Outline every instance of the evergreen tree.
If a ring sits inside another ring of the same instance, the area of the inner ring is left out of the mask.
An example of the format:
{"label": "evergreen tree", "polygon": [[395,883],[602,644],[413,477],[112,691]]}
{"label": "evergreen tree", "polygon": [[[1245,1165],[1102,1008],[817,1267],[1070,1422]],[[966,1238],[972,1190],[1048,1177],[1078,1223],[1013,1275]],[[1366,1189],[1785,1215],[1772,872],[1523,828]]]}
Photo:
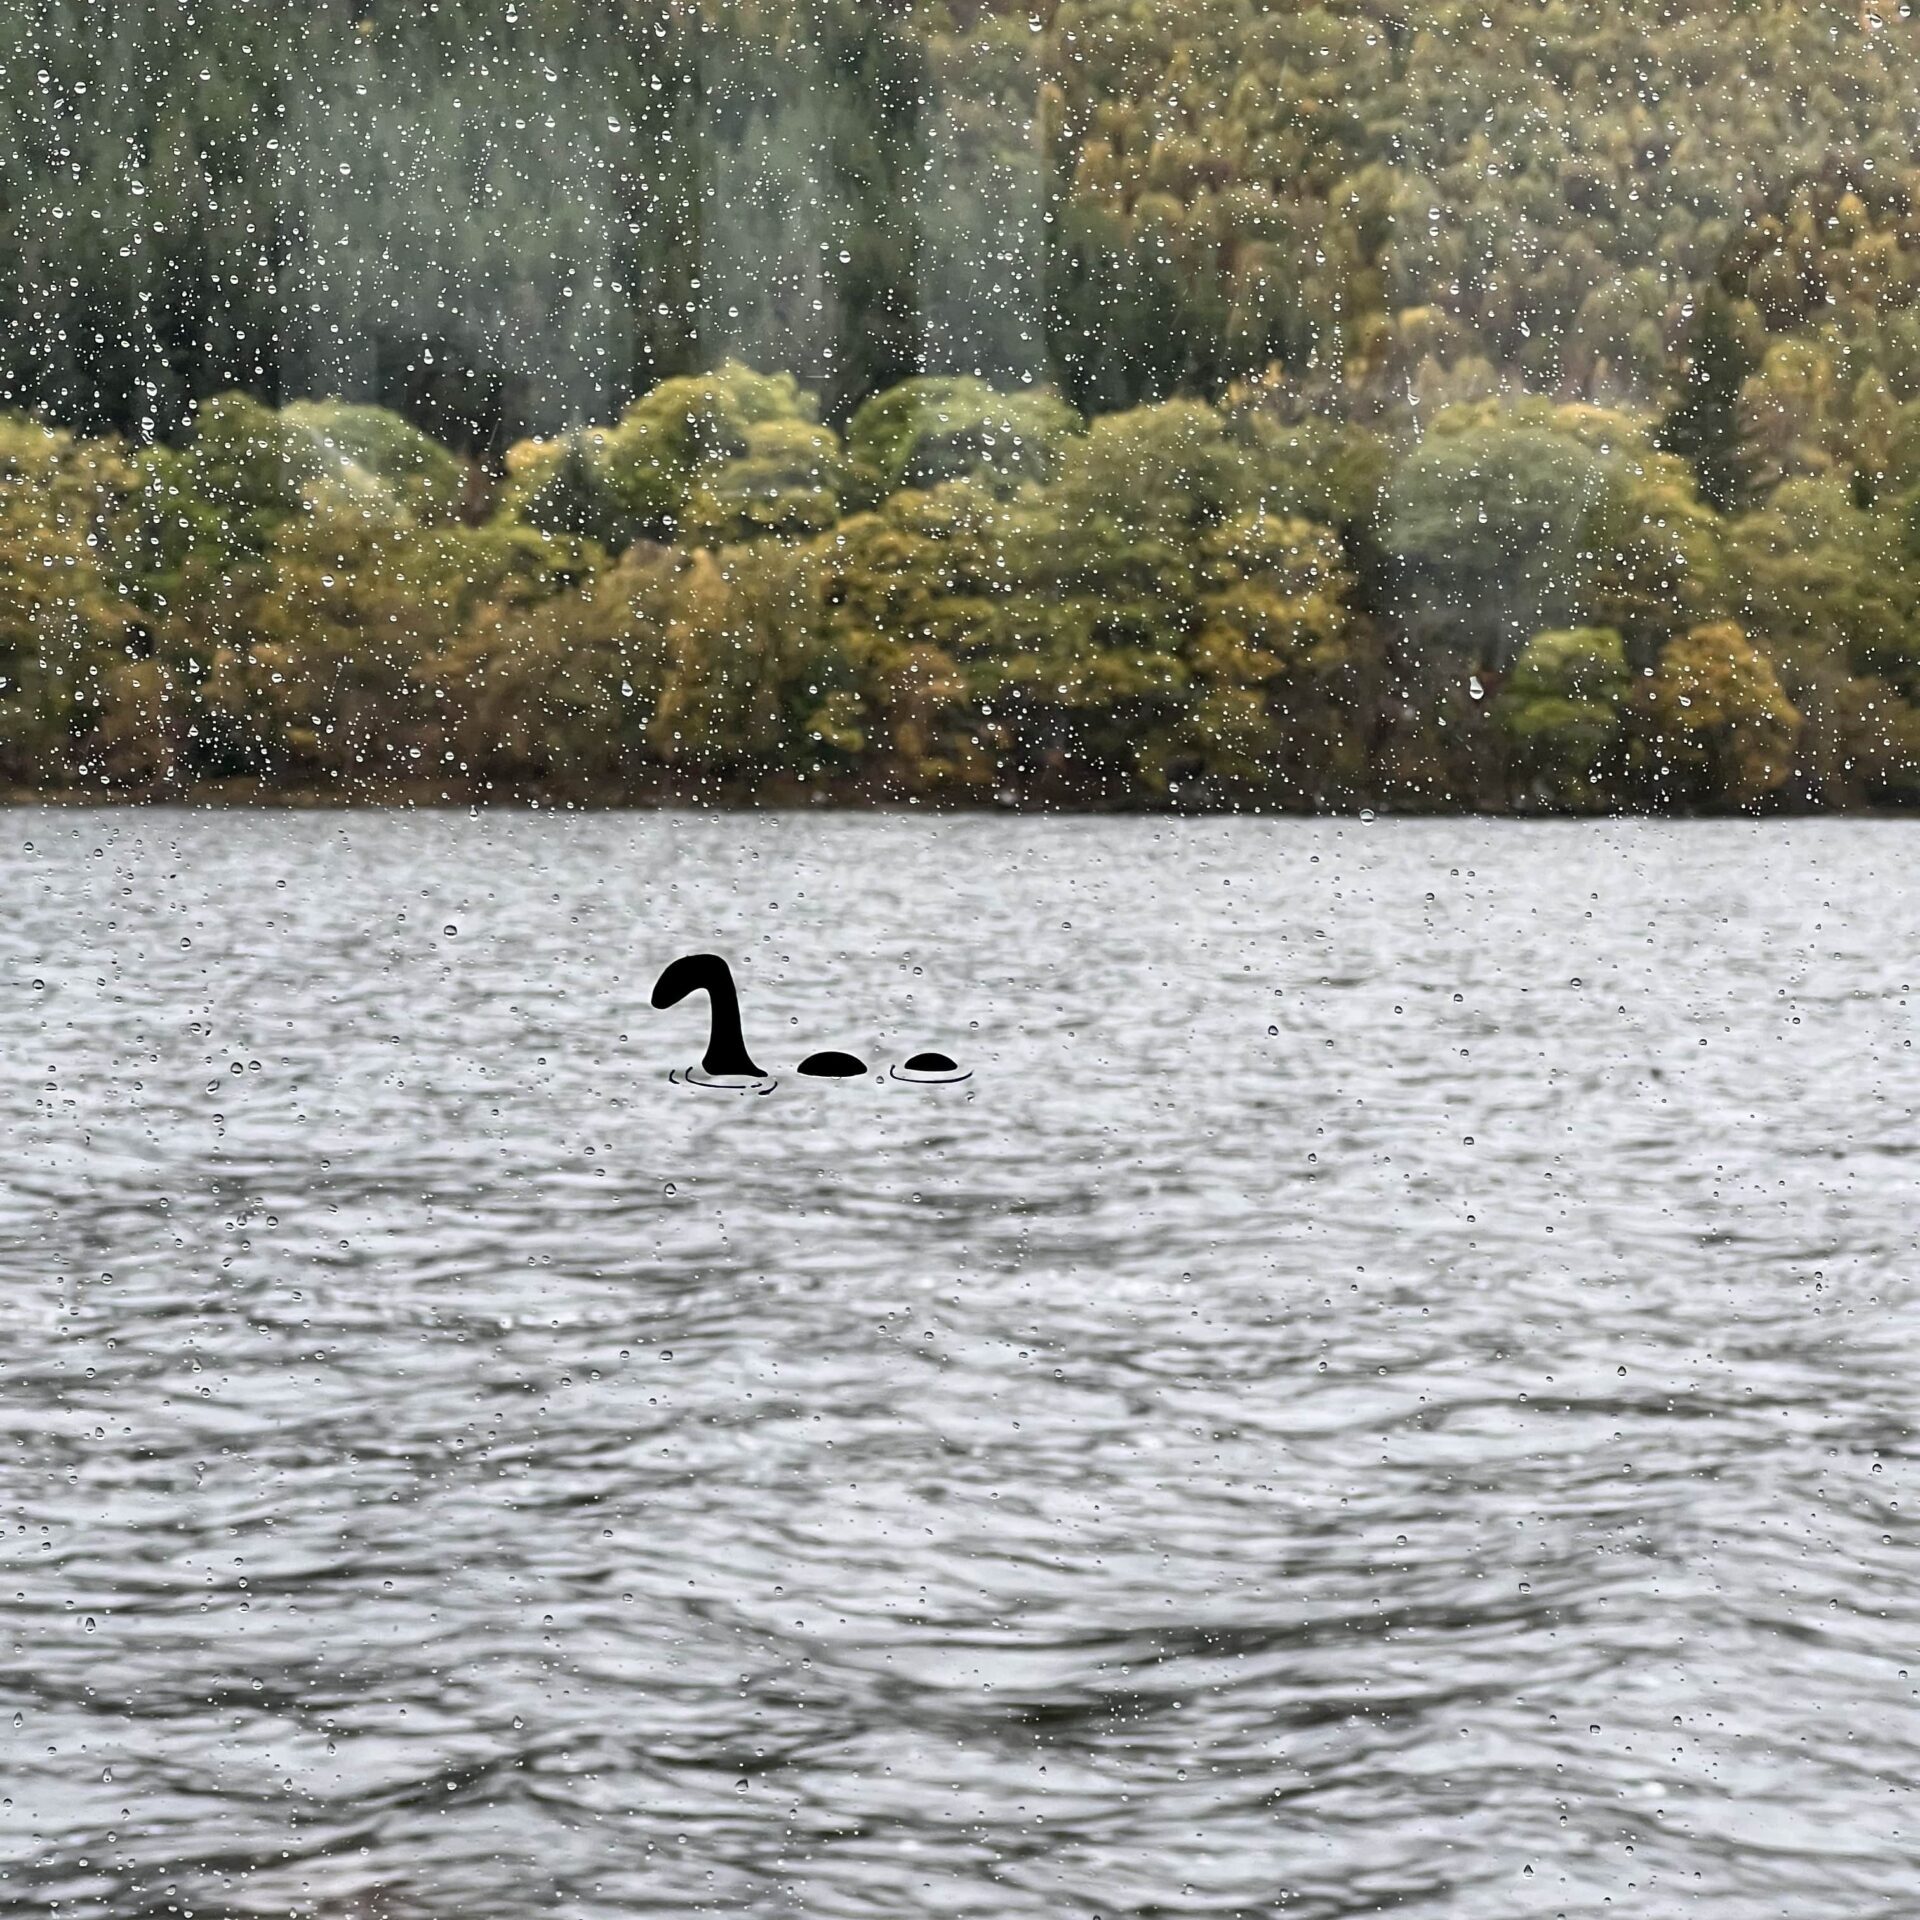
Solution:
{"label": "evergreen tree", "polygon": [[1742,339],[1733,305],[1716,281],[1704,293],[1693,325],[1685,387],[1659,428],[1657,446],[1687,459],[1694,468],[1702,498],[1722,513],[1733,510],[1741,485],[1741,430],[1739,407],[1742,385],[1758,365]]}

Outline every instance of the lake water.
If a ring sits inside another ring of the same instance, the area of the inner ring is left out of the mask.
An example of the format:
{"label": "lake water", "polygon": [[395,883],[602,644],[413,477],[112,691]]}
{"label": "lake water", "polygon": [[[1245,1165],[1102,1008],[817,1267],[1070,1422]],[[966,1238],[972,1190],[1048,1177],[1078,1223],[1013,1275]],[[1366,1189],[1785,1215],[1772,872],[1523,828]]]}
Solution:
{"label": "lake water", "polygon": [[[0,819],[0,1278],[0,1607],[0,1906],[11,1916],[524,1920],[524,1916],[1436,1916],[1911,1917],[1920,1883],[1920,1574],[1915,1535],[1920,918],[1912,828],[1890,823],[1559,824],[789,816],[295,815],[18,810]],[[706,947],[732,958],[764,1098],[672,1085],[702,1050],[702,1004],[648,1009],[659,967]],[[832,1045],[884,1067],[933,1046],[973,1072],[959,1087],[796,1080],[794,1062]]]}

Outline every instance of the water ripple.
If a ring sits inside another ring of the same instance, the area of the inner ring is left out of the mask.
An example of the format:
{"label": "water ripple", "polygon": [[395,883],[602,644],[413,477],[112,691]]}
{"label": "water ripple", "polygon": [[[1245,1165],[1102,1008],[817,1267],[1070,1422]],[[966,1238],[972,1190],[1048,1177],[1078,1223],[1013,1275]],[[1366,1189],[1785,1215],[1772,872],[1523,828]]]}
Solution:
{"label": "water ripple", "polygon": [[[1910,1172],[1919,1088],[1908,980],[1920,919],[1901,827],[854,818],[254,816],[11,812],[0,939],[0,1248],[12,1337],[0,1349],[0,1596],[14,1656],[0,1673],[0,1903],[29,1920],[495,1920],[721,1913],[837,1919],[1204,1916],[1909,1916],[1919,1875],[1914,1380],[1920,1367]],[[697,1053],[697,1014],[645,1007],[659,965],[695,949],[729,954],[770,1095],[726,1102],[669,1084]],[[791,1071],[816,1046],[852,1047],[875,1074],[826,1086]],[[947,1089],[888,1080],[885,1069],[936,1048],[973,1076]]]}

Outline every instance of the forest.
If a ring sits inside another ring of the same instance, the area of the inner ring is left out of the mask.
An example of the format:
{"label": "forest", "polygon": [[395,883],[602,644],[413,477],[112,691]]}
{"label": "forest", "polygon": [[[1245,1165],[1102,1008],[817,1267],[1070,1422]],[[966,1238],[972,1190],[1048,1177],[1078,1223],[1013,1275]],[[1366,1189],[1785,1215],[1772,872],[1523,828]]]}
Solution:
{"label": "forest", "polygon": [[850,0],[436,0],[435,5],[27,0],[0,105],[0,788],[30,795],[589,803],[651,799],[1570,811],[1897,806],[1920,798],[1920,23],[1871,5],[1269,5],[1243,0],[857,5]]}

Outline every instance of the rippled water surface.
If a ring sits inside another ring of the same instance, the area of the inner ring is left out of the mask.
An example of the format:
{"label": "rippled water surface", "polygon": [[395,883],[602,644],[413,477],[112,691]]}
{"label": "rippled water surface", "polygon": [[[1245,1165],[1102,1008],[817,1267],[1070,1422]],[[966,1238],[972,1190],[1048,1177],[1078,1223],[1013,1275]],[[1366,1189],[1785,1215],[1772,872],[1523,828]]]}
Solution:
{"label": "rippled water surface", "polygon": [[[628,816],[291,816],[13,811],[0,820],[1,1504],[0,1910],[23,1916],[917,1916],[1912,1916],[1920,1899],[1920,1580],[1915,1531],[1917,842],[1897,824],[1656,825]],[[732,957],[765,1098],[671,1085],[703,1044],[703,1007],[647,1008],[664,961],[706,947]],[[974,1071],[956,1088],[876,1077],[927,1047]],[[804,1053],[857,1051],[876,1078],[796,1080]]]}

